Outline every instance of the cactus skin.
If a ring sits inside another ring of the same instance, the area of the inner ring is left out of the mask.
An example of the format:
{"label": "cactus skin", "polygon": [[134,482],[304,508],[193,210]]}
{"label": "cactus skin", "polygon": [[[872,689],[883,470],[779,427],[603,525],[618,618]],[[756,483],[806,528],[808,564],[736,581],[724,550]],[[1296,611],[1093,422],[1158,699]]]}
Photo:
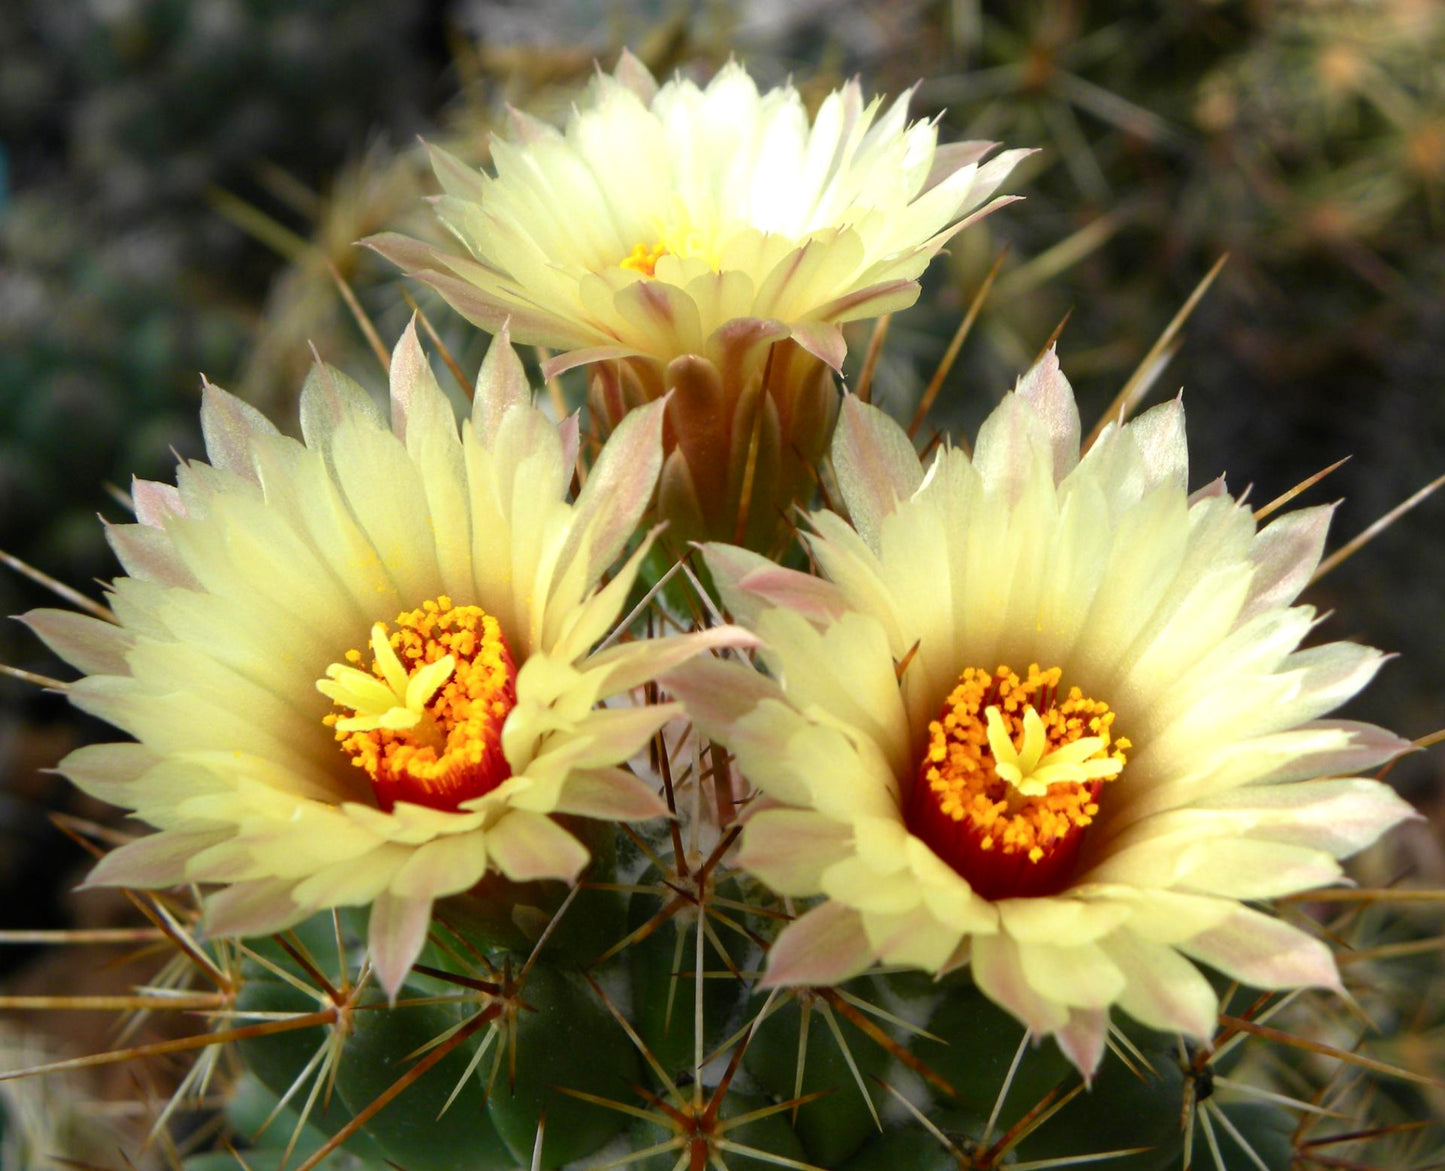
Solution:
{"label": "cactus skin", "polygon": [[[632,883],[613,882],[612,850],[596,841],[601,875],[570,898],[559,885],[501,886],[440,903],[429,945],[392,1006],[368,983],[351,993],[364,973],[363,914],[326,915],[250,950],[230,1024],[314,1014],[329,1003],[318,974],[349,1004],[337,1021],[249,1038],[232,1048],[248,1070],[234,1090],[231,1119],[251,1168],[298,1168],[362,1114],[367,1115],[320,1164],[323,1171],[496,1171],[521,1166],[560,1167],[635,1153],[643,1171],[721,1164],[733,1169],[766,1167],[765,1155],[805,1166],[861,1171],[903,1166],[929,1171],[1120,1152],[1102,1163],[1126,1171],[1161,1171],[1181,1165],[1189,1100],[1211,1096],[1213,1065],[1186,1069],[1178,1040],[1119,1020],[1123,1059],[1110,1053],[1088,1089],[1053,1043],[1027,1044],[1020,1024],[984,998],[964,974],[934,982],[916,973],[870,974],[837,989],[766,992],[748,987],[764,960],[759,942],[727,943],[726,961],[706,931],[701,1080],[694,1073],[696,906],[641,931],[666,905],[654,866]],[[1242,1151],[1220,1114],[1270,1171],[1291,1168],[1293,1116],[1275,1105],[1229,1100],[1213,1107],[1215,1141],[1228,1165],[1257,1166]],[[764,912],[766,895],[723,874],[712,889]],[[1213,1166],[1202,1127],[1194,1128],[1194,1165]],[[189,1160],[186,1171],[233,1166],[206,1154]],[[337,1060],[332,1072],[317,1057],[329,1037]],[[260,1123],[283,1096],[288,1104],[260,1135]],[[397,1093],[394,1085],[425,1061],[434,1062]],[[629,945],[598,950],[607,933]],[[738,913],[750,930],[764,918]]]}
{"label": "cactus skin", "polygon": [[[874,1113],[884,1110],[887,1094],[878,1083],[886,1076],[890,1056],[845,1019],[841,1020],[819,999],[807,994],[792,999],[767,1017],[759,1027],[745,1057],[745,1066],[757,1082],[779,1101],[793,1097],[796,1088],[804,1095],[823,1092],[824,1096],[799,1108],[793,1126],[811,1162],[828,1167],[839,1165],[875,1133]],[[848,1057],[852,1058],[872,1103],[871,1109],[850,1069]],[[805,1051],[799,1052],[804,1012],[809,1016]],[[847,1057],[837,1042],[839,1034],[848,1048]],[[867,999],[874,989],[856,988]],[[835,1034],[827,1017],[831,1015],[839,1032]],[[849,988],[872,981],[850,981]],[[762,1009],[762,1000],[755,1000],[754,1010]]]}
{"label": "cactus skin", "polygon": [[[254,1078],[272,1094],[299,1104],[310,1092],[315,1074],[307,1067],[332,1030],[340,1034],[333,1095],[319,1098],[306,1121],[323,1135],[334,1136],[390,1090],[438,1042],[471,1024],[466,1042],[449,1050],[345,1141],[345,1149],[365,1161],[430,1171],[500,1171],[530,1162],[539,1117],[561,1116],[564,1122],[549,1129],[543,1151],[545,1166],[558,1166],[602,1147],[626,1122],[624,1115],[565,1096],[556,1086],[615,1097],[640,1078],[638,1057],[621,1029],[594,998],[583,979],[550,958],[538,960],[522,978],[505,977],[497,995],[472,992],[445,979],[445,969],[416,970],[392,1006],[374,987],[365,987],[338,1024],[311,1026],[242,1041],[236,1048]],[[281,963],[267,956],[268,965],[247,963],[244,983],[235,1003],[236,1016],[316,1013],[318,997],[289,981],[306,983],[313,978],[299,962]],[[499,1056],[495,1068],[490,1056],[470,1075],[468,1064],[483,1044]]]}
{"label": "cactus skin", "polygon": [[[638,1033],[659,1064],[672,1075],[691,1070],[694,1061],[696,996],[695,981],[690,975],[696,964],[696,913],[673,915],[625,949],[633,1008],[633,1020]],[[711,1053],[727,1039],[726,1027],[737,1014],[745,991],[740,981],[721,978],[728,964],[711,940],[704,941],[704,972],[712,973],[703,984],[704,1049]],[[639,932],[662,910],[663,902],[649,891],[633,895],[628,910],[628,931]],[[660,883],[656,868],[648,868],[642,879],[644,886]]]}

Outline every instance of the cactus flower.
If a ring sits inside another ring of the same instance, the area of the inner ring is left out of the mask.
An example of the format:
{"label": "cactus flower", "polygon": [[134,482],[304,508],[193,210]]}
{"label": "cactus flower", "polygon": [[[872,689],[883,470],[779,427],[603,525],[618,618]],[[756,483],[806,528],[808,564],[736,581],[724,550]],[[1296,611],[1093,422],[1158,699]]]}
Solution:
{"label": "cactus flower", "polygon": [[532,406],[521,368],[504,335],[490,348],[471,417],[460,429],[410,326],[391,360],[391,421],[340,372],[319,365],[301,396],[302,443],[282,435],[253,409],[213,385],[205,387],[201,418],[211,462],[182,464],[175,486],[138,481],[132,491],[138,523],[111,527],[109,537],[127,573],[109,587],[114,622],[58,610],[33,611],[26,620],[62,657],[87,674],[69,688],[72,702],[135,738],[76,750],[60,768],[84,790],[130,810],[158,830],[106,855],[89,882],[155,888],[184,882],[220,885],[206,900],[208,929],[244,936],[282,929],[323,908],[370,904],[370,951],[381,982],[393,993],[425,940],[433,900],[470,888],[490,870],[515,880],[576,878],[589,853],[551,814],[640,820],[666,811],[651,788],[622,767],[676,708],[631,705],[627,692],[726,633],[630,643],[592,652],[617,618],[651,536],[600,586],[635,531],[659,473],[662,404],[633,415],[605,446],[575,503],[568,500],[578,439],[573,421],[558,427]]}
{"label": "cactus flower", "polygon": [[1383,656],[1349,641],[1299,648],[1317,616],[1295,600],[1321,559],[1330,508],[1301,509],[1261,527],[1219,480],[1190,496],[1182,404],[1171,401],[1124,425],[1110,425],[1083,457],[1074,396],[1050,352],[983,424],[974,456],[946,447],[924,468],[898,425],[856,399],[846,399],[832,454],[852,525],[827,511],[812,514],[809,544],[822,577],[790,572],[734,547],[708,546],[708,564],[732,614],[760,637],[766,676],[732,663],[693,661],[664,680],[704,731],[724,743],[766,801],[746,824],[740,863],[783,895],[820,900],[784,929],[769,953],[768,984],[832,984],[882,962],[941,974],[967,964],[979,988],[1038,1036],[1052,1035],[1084,1075],[1097,1068],[1113,1007],[1154,1028],[1207,1040],[1214,1030],[1218,998],[1196,962],[1257,988],[1340,987],[1332,952],[1315,936],[1251,905],[1339,880],[1339,861],[1413,813],[1385,784],[1355,776],[1409,746],[1376,726],[1324,717],[1372,678]]}
{"label": "cactus flower", "polygon": [[474,170],[438,148],[431,153],[442,188],[437,213],[465,251],[448,250],[388,233],[367,242],[439,293],[466,318],[493,332],[507,321],[515,339],[561,350],[547,372],[593,363],[592,403],[609,428],[630,409],[677,388],[666,418],[670,460],[661,484],[664,510],[687,534],[742,535],[760,547],[777,526],[777,512],[812,484],[809,465],[823,453],[837,411],[830,369],[839,370],[846,351],[841,324],[908,307],[919,294],[918,277],[949,238],[1010,198],[990,198],[1026,151],[1012,150],[984,162],[994,143],[968,142],[939,146],[933,121],[907,122],[907,94],[885,108],[878,98],[866,103],[855,81],[828,95],[812,120],[791,84],[762,93],[742,66],[730,62],[704,88],[680,77],[660,87],[640,62],[625,53],[614,74],[599,74],[562,130],[517,114],[512,137],[492,140],[495,176]]}

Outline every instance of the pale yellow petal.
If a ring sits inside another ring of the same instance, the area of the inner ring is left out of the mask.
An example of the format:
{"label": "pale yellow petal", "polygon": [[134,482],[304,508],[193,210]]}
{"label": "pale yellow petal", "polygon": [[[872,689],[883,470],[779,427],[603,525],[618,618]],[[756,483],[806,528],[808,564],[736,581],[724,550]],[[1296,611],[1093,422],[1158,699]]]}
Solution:
{"label": "pale yellow petal", "polygon": [[867,969],[874,961],[874,952],[863,926],[862,917],[854,910],[826,901],[787,926],[774,942],[769,952],[768,967],[761,983],[762,987],[810,985],[827,986],[839,983]]}
{"label": "pale yellow petal", "polygon": [[504,815],[487,833],[487,846],[491,859],[502,873],[515,881],[528,881],[545,878],[575,879],[588,862],[589,854],[581,843],[548,816],[517,810]]}

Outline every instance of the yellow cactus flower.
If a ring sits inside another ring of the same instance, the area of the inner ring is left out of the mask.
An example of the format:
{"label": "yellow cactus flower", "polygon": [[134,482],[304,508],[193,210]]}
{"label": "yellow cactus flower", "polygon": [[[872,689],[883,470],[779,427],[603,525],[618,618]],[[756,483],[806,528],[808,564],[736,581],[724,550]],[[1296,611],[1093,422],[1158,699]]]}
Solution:
{"label": "yellow cactus flower", "polygon": [[828,511],[812,514],[809,544],[822,578],[784,570],[736,547],[708,546],[708,564],[732,614],[760,637],[767,676],[733,663],[693,661],[664,678],[700,728],[732,749],[743,775],[771,800],[747,821],[740,862],[781,894],[822,900],[783,930],[769,954],[768,984],[831,984],[883,962],[940,974],[968,964],[979,988],[1039,1036],[1051,1035],[1086,1076],[1098,1065],[1114,1006],[1149,1026],[1207,1040],[1216,1024],[1217,996],[1193,960],[1258,988],[1339,987],[1331,951],[1317,938],[1248,904],[1337,881],[1338,861],[1413,813],[1385,784],[1353,775],[1409,747],[1379,727],[1323,717],[1371,679],[1382,655],[1348,641],[1299,649],[1316,615],[1294,601],[1320,560],[1330,508],[1301,509],[1257,529],[1251,511],[1216,482],[1190,495],[1182,405],[1174,401],[1105,431],[1081,458],[1079,418],[1071,390],[1049,352],[984,423],[974,456],[946,447],[924,469],[905,433],[875,408],[846,399],[832,455],[852,525]]}
{"label": "yellow cactus flower", "polygon": [[394,993],[425,939],[433,900],[469,889],[490,870],[515,880],[576,878],[589,853],[551,814],[632,820],[666,812],[653,790],[623,767],[676,708],[630,704],[630,690],[728,634],[714,632],[592,650],[617,619],[651,537],[601,586],[647,508],[661,462],[661,405],[636,413],[610,438],[575,501],[568,500],[578,441],[574,422],[558,427],[532,406],[521,367],[504,334],[490,348],[471,415],[460,429],[410,326],[392,356],[390,422],[362,389],[336,370],[319,365],[301,396],[302,443],[282,435],[255,410],[214,386],[205,387],[201,418],[211,463],[182,463],[175,486],[137,481],[132,492],[138,523],[111,527],[110,540],[126,572],[109,587],[113,622],[57,610],[33,611],[26,620],[60,655],[87,674],[70,687],[72,702],[135,738],[76,750],[60,768],[84,790],[128,809],[160,831],[110,852],[89,882],[153,888],[184,882],[221,885],[206,901],[209,930],[242,936],[282,929],[323,908],[370,904],[370,951],[381,982]]}
{"label": "yellow cactus flower", "polygon": [[933,121],[907,122],[907,94],[885,107],[851,82],[827,96],[811,121],[798,91],[788,84],[762,93],[742,66],[730,62],[704,88],[681,77],[660,86],[634,56],[624,54],[614,74],[599,74],[562,131],[518,114],[513,137],[492,140],[495,176],[474,170],[440,149],[431,151],[443,192],[436,211],[465,251],[451,251],[389,233],[367,241],[481,327],[495,331],[507,322],[516,339],[561,350],[547,373],[593,363],[592,404],[609,428],[630,409],[678,388],[668,412],[669,467],[663,473],[663,509],[688,534],[733,535],[736,526],[758,546],[776,529],[779,511],[811,484],[809,465],[823,453],[837,411],[830,369],[839,370],[846,351],[841,324],[905,308],[918,297],[920,273],[953,235],[1010,199],[990,198],[1026,151],[1007,151],[985,162],[993,143],[938,144]]}

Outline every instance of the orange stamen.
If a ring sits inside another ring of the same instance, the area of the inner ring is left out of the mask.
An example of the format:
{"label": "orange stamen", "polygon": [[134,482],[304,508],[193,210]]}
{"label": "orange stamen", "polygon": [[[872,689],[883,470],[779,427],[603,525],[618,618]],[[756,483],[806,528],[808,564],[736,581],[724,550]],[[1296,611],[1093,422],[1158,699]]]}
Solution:
{"label": "orange stamen", "polygon": [[[379,622],[375,628],[369,674],[335,664],[319,686],[342,710],[324,717],[353,765],[368,773],[379,806],[389,811],[398,800],[454,812],[463,802],[485,795],[512,775],[501,746],[501,728],[516,703],[516,669],[497,620],[477,606],[453,606],[450,597],[442,596],[398,617],[395,632]],[[364,655],[353,649],[345,658],[360,666]]]}
{"label": "orange stamen", "polygon": [[908,827],[987,899],[1055,894],[1070,881],[1085,831],[1099,811],[1098,799],[1103,785],[1122,771],[1129,740],[1111,737],[1115,714],[1104,702],[1088,698],[1076,687],[1059,703],[1060,668],[1041,669],[1034,663],[1023,680],[1005,665],[993,673],[970,667],[964,671],[929,730],[929,741],[909,800]]}

